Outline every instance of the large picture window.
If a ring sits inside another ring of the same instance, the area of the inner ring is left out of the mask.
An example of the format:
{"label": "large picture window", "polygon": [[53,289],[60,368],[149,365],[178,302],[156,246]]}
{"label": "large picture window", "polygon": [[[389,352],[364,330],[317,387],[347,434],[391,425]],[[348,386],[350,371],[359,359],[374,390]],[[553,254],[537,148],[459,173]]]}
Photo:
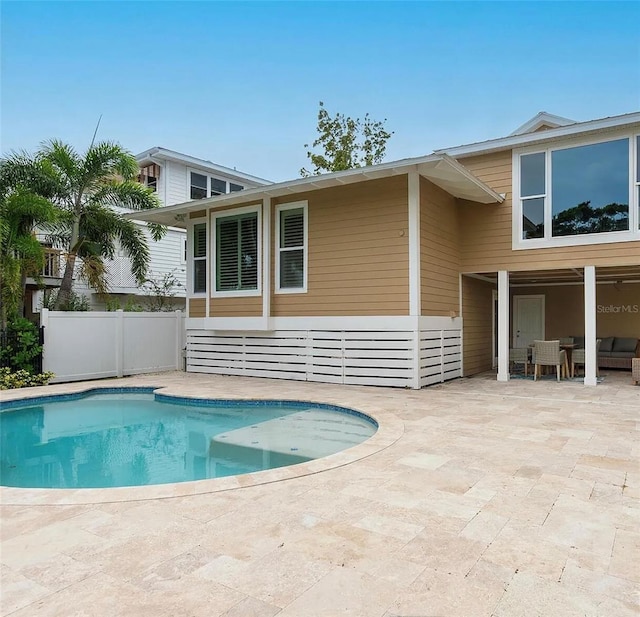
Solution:
{"label": "large picture window", "polygon": [[193,293],[205,293],[207,281],[207,236],[205,223],[198,223],[193,226]]}
{"label": "large picture window", "polygon": [[231,216],[215,215],[216,250],[215,259],[216,265],[215,292],[233,292],[258,291],[259,257],[259,219],[257,210]]}
{"label": "large picture window", "polygon": [[640,213],[634,212],[630,199],[635,200],[640,189],[631,192],[630,171],[630,161],[637,143],[626,138],[563,148],[550,148],[543,151],[521,153],[517,158],[519,164],[518,183],[519,192],[518,237],[524,248],[528,240],[539,246],[541,240],[553,244],[567,244],[558,239],[600,234],[610,234],[605,241],[616,241],[617,232],[637,231]]}
{"label": "large picture window", "polygon": [[302,292],[306,291],[307,214],[307,202],[298,202],[293,204],[280,205],[277,209],[277,239],[276,290],[283,292]]}

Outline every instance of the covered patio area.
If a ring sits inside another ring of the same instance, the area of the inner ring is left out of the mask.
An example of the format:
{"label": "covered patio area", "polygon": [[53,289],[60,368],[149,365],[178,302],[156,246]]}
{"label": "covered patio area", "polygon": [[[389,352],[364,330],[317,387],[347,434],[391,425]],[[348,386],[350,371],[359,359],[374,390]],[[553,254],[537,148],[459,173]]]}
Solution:
{"label": "covered patio area", "polygon": [[[465,337],[464,374],[470,375],[497,367],[497,381],[508,381],[510,377],[510,350],[529,348],[535,340],[551,340],[574,339],[576,348],[583,349],[584,385],[595,386],[598,382],[598,364],[611,368],[630,369],[631,360],[625,356],[637,355],[640,336],[640,265],[598,266],[588,265],[580,268],[567,268],[469,273],[462,275],[462,311]],[[613,355],[617,360],[602,361],[605,354]],[[598,357],[598,339],[602,339],[603,344]],[[617,343],[623,351],[614,351]],[[569,346],[567,353],[571,354],[573,347]]]}

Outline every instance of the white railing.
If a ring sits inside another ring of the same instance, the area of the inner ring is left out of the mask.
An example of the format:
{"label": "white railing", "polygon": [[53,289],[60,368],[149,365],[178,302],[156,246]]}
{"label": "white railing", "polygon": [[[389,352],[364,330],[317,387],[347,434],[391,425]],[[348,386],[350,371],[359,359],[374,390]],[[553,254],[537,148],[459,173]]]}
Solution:
{"label": "white railing", "polygon": [[43,309],[41,313],[41,324],[44,329],[43,370],[55,373],[54,383],[110,377],[121,377],[125,375],[183,369],[183,351],[185,344],[185,320],[182,311],[168,312],[73,312],[51,311]]}
{"label": "white railing", "polygon": [[276,378],[341,384],[366,385],[418,388],[460,377],[462,373],[461,320],[437,317],[421,319],[421,329],[373,330],[290,330],[280,329],[267,332],[187,330],[187,370],[191,372]]}

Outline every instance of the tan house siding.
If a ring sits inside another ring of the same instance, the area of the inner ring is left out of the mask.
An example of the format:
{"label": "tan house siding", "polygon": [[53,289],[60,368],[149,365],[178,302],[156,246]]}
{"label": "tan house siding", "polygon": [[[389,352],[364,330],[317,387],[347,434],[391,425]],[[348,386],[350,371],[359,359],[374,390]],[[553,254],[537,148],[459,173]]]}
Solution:
{"label": "tan house siding", "polygon": [[440,316],[459,311],[459,271],[460,267],[458,206],[454,197],[422,177],[420,183],[420,202],[421,280],[421,314],[425,316]]}
{"label": "tan house siding", "polygon": [[[273,269],[276,263],[275,205],[297,201],[308,201],[308,292],[303,294],[272,294],[271,311],[272,316],[312,316],[407,315],[409,310],[408,251],[408,181],[406,175],[333,188],[301,194],[291,198],[272,199],[274,228],[272,261]],[[275,271],[271,279],[275,286]]]}
{"label": "tan house siding", "polygon": [[252,296],[248,297],[234,297],[210,298],[209,317],[253,317],[262,315],[262,296]]}
{"label": "tan house siding", "polygon": [[201,318],[206,317],[206,298],[189,298],[189,317],[196,318]]}
{"label": "tan house siding", "polygon": [[460,207],[461,249],[461,271],[466,272],[493,272],[499,270],[526,271],[546,268],[581,267],[588,265],[637,265],[640,261],[640,241],[525,250],[512,251],[512,152],[508,151],[462,159],[458,161],[498,193],[506,193],[506,200],[501,204],[480,204],[462,201]]}
{"label": "tan house siding", "polygon": [[462,281],[463,348],[463,374],[467,376],[486,371],[491,370],[493,362],[492,339],[493,295],[494,285],[490,283],[471,277],[463,276]]}

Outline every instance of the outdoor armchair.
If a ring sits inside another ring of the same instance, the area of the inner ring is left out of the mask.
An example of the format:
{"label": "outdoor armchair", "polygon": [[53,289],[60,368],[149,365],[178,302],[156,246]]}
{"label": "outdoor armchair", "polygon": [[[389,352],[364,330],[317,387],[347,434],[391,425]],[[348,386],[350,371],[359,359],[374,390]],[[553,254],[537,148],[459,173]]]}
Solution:
{"label": "outdoor armchair", "polygon": [[560,381],[561,377],[561,372],[564,370],[565,377],[568,371],[566,351],[560,349],[560,340],[555,340],[551,341],[534,341],[534,379],[535,381],[540,373],[539,367],[544,366],[556,366],[557,380]]}
{"label": "outdoor armchair", "polygon": [[522,364],[524,365],[524,373],[526,377],[528,375],[529,357],[529,350],[526,346],[525,348],[510,348],[509,353],[509,365]]}

